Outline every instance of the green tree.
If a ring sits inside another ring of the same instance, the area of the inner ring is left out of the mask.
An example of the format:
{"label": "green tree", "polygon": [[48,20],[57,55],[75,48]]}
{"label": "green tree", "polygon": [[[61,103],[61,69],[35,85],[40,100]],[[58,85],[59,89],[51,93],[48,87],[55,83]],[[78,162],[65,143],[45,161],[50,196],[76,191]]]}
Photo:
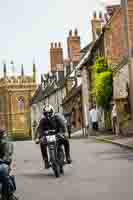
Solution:
{"label": "green tree", "polygon": [[95,82],[94,93],[96,98],[96,102],[98,106],[102,107],[104,110],[108,110],[110,106],[110,102],[112,98],[113,92],[113,83],[112,74],[112,70],[110,66],[108,66],[107,62],[103,57],[99,57],[98,59],[97,57],[96,63],[94,69],[95,67]]}

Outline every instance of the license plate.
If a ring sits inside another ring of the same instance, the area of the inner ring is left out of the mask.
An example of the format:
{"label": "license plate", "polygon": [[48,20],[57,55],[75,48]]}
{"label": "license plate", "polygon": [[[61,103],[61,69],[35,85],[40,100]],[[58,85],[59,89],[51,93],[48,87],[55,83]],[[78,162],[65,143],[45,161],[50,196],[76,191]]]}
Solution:
{"label": "license plate", "polygon": [[56,140],[56,136],[54,135],[49,135],[51,136],[46,136],[47,142],[55,142]]}

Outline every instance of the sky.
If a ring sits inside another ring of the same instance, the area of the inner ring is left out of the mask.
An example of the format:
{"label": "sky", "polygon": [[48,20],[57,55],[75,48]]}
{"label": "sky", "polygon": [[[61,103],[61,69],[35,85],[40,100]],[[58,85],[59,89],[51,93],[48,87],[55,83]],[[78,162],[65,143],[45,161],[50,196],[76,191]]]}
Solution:
{"label": "sky", "polygon": [[10,63],[13,59],[16,73],[20,73],[20,65],[24,63],[25,73],[30,74],[32,71],[32,63],[34,59],[37,67],[38,81],[41,73],[46,73],[50,64],[49,59],[49,50],[51,42],[61,42],[64,49],[64,57],[67,57],[66,52],[66,39],[68,35],[69,30],[72,29],[78,28],[79,34],[81,37],[81,47],[84,47],[91,39],[91,25],[90,21],[94,10],[99,10],[97,11],[103,10],[106,4],[115,3],[119,2],[121,0],[0,0],[0,66],[0,76],[2,76],[2,72],[3,68],[2,65],[3,61],[7,63],[8,71],[11,72],[11,68]]}

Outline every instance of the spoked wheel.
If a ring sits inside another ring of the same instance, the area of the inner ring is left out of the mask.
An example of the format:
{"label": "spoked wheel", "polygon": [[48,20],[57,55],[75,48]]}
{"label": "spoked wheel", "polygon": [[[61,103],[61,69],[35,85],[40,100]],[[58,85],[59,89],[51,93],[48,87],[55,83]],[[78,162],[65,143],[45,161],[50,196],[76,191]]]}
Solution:
{"label": "spoked wheel", "polygon": [[58,160],[60,168],[60,173],[63,174],[64,174],[64,167],[63,169],[64,163],[64,159],[65,155],[64,157],[64,152],[61,146],[58,151]]}
{"label": "spoked wheel", "polygon": [[18,198],[13,194],[9,195],[5,195],[0,198],[0,200],[18,200]]}
{"label": "spoked wheel", "polygon": [[10,196],[8,200],[18,200],[18,199],[14,194]]}

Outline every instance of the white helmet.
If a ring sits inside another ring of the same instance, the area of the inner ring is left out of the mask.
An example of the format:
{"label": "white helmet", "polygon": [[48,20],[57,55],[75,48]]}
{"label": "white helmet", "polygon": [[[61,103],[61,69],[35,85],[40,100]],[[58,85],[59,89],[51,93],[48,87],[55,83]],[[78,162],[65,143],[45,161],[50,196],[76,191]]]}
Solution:
{"label": "white helmet", "polygon": [[47,105],[44,105],[43,110],[43,114],[49,117],[53,116],[55,112],[54,108],[49,104],[45,104]]}

